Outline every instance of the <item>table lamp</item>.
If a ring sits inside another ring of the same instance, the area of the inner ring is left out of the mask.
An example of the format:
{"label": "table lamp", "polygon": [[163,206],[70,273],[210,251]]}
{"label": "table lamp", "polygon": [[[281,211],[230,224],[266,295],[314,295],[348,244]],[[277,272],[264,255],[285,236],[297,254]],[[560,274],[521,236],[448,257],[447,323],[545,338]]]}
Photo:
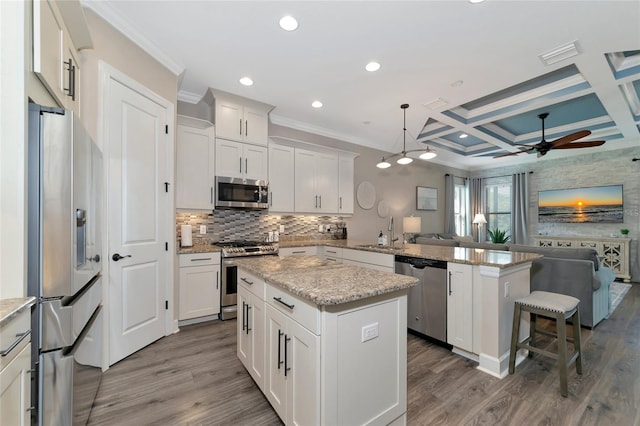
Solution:
{"label": "table lamp", "polygon": [[477,224],[478,226],[478,242],[481,242],[481,231],[483,224],[486,224],[487,222],[486,218],[485,218],[484,214],[480,213],[477,213],[474,218],[472,222],[473,224]]}
{"label": "table lamp", "polygon": [[404,238],[403,239],[405,243],[407,242],[406,237],[406,233],[419,233],[421,230],[421,217],[416,217],[410,216],[412,217],[403,217],[403,234]]}

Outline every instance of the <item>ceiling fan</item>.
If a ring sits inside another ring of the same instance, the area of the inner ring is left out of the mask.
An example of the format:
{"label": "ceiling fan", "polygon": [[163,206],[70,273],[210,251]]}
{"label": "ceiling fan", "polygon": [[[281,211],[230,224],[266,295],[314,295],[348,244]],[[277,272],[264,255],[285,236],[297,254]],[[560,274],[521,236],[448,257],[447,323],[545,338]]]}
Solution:
{"label": "ceiling fan", "polygon": [[578,131],[562,137],[551,142],[545,141],[545,131],[544,120],[548,117],[549,113],[543,113],[538,115],[542,122],[542,140],[538,143],[534,145],[514,144],[513,145],[525,147],[527,149],[522,149],[519,151],[496,156],[493,158],[498,158],[515,155],[536,150],[539,156],[537,157],[544,156],[550,149],[566,149],[585,148],[599,146],[605,143],[607,141],[589,141],[572,143],[572,142],[585,137],[591,134],[591,131],[587,130]]}

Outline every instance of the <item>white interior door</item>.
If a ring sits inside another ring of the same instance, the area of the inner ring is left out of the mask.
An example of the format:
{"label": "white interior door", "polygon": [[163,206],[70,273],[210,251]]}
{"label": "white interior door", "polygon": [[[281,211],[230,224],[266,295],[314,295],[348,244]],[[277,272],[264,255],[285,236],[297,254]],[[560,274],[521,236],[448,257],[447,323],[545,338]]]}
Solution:
{"label": "white interior door", "polygon": [[170,269],[170,257],[165,245],[169,241],[168,216],[171,207],[170,192],[166,192],[165,182],[170,182],[167,164],[167,135],[164,130],[167,122],[167,108],[111,77],[105,87],[108,98],[106,102],[105,137],[108,164],[109,306],[110,325],[109,348],[109,364],[111,365],[165,335],[166,323],[165,296]]}

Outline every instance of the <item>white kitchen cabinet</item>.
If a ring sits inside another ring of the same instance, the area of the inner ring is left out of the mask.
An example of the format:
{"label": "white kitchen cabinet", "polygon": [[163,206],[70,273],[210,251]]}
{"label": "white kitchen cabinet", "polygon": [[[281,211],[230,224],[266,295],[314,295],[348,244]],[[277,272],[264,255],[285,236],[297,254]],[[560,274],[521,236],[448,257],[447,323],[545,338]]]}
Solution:
{"label": "white kitchen cabinet", "polygon": [[179,255],[179,274],[180,278],[179,287],[179,320],[188,320],[201,317],[208,317],[220,314],[220,253],[194,253]]}
{"label": "white kitchen cabinet", "polygon": [[353,249],[342,249],[343,264],[349,264],[377,270],[394,273],[394,255],[366,251]]}
{"label": "white kitchen cabinet", "polygon": [[206,121],[188,117],[178,116],[176,160],[176,208],[181,209],[210,210],[214,209],[215,175],[214,171],[215,141],[213,125]]}
{"label": "white kitchen cabinet", "polygon": [[[30,413],[29,409],[31,394],[31,377],[29,372],[31,363],[31,352],[30,335],[26,336],[7,354],[0,357],[0,425],[30,425]],[[10,346],[24,333],[30,331],[30,309],[23,309],[0,330],[0,340],[4,349]]]}
{"label": "white kitchen cabinet", "polygon": [[353,214],[354,210],[354,158],[351,156],[347,156],[339,155],[338,182],[338,213],[343,215],[348,214]]}
{"label": "white kitchen cabinet", "polygon": [[330,247],[326,246],[318,249],[318,255],[321,255],[324,259],[332,261],[338,263],[342,263],[343,259],[343,248]]}
{"label": "white kitchen cabinet", "polygon": [[56,2],[48,0],[34,0],[33,5],[33,70],[49,92],[61,106],[73,110],[78,116],[80,113],[80,69],[77,53]]}
{"label": "white kitchen cabinet", "polygon": [[238,310],[237,331],[237,355],[260,389],[264,392],[265,382],[265,328],[266,318],[264,297],[265,285],[264,281],[245,271],[238,270],[237,301]]}
{"label": "white kitchen cabinet", "polygon": [[447,288],[448,292],[447,301],[447,343],[469,352],[473,351],[473,265],[448,262],[447,267]]}
{"label": "white kitchen cabinet", "polygon": [[[219,176],[241,178],[245,179],[268,180],[268,151],[266,147],[253,145],[216,138],[215,167],[215,174]],[[216,131],[216,135],[219,128],[217,126]]]}
{"label": "white kitchen cabinet", "polygon": [[302,213],[338,213],[338,156],[333,154],[317,152],[295,148],[295,212]]}
{"label": "white kitchen cabinet", "polygon": [[293,247],[279,248],[278,256],[282,257],[296,255],[303,255],[314,256],[318,254],[318,248],[315,246],[307,246],[305,247]]}
{"label": "white kitchen cabinet", "polygon": [[224,139],[261,145],[266,146],[268,142],[268,117],[269,111],[274,107],[264,104],[255,101],[219,91],[213,91],[215,99],[215,113],[216,137]]}
{"label": "white kitchen cabinet", "polygon": [[267,398],[285,424],[290,425],[305,425],[320,424],[320,337],[315,335],[284,313],[268,303],[266,307],[267,327],[267,369],[266,392]]}
{"label": "white kitchen cabinet", "polygon": [[294,148],[286,146],[270,143],[268,159],[269,165],[268,169],[269,179],[269,210],[275,212],[294,212]]}

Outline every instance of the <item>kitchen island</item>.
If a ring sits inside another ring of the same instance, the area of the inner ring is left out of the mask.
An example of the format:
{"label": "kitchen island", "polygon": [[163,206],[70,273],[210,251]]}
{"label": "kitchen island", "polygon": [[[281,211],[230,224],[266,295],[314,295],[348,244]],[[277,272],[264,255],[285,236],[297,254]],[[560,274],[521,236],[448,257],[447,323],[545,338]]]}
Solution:
{"label": "kitchen island", "polygon": [[313,256],[295,256],[284,258],[265,256],[233,259],[238,267],[238,311],[238,356],[285,424],[382,424],[406,424],[406,329],[407,291],[418,282],[415,278],[348,265],[338,264]]}
{"label": "kitchen island", "polygon": [[[309,241],[280,242],[281,247],[317,246],[319,255],[331,249],[331,257],[340,261],[340,252],[344,263],[353,263],[355,259],[360,260],[364,266],[368,260],[362,253],[376,256],[376,263],[384,262],[387,266],[392,265],[394,256],[398,255],[443,261],[447,262],[447,342],[453,346],[453,352],[478,362],[480,370],[499,378],[507,376],[514,301],[530,293],[530,274],[531,262],[542,255],[528,253],[417,244],[408,244],[394,248],[382,247],[370,243],[350,240],[326,240],[317,242]],[[520,339],[524,339],[528,334],[529,327],[528,319],[523,319],[520,328],[521,332]],[[519,354],[516,363],[520,362],[523,357]]]}

